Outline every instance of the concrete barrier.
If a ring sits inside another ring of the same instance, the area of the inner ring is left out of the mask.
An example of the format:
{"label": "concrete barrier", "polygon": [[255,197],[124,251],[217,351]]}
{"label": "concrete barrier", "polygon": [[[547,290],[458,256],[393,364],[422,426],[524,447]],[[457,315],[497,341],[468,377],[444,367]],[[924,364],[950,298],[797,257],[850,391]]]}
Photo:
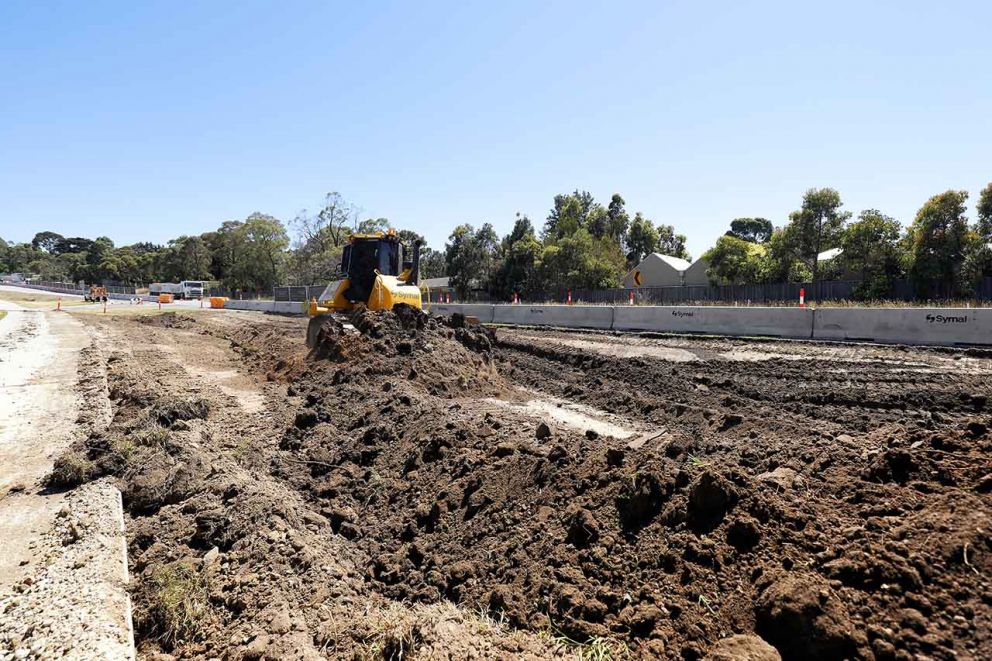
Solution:
{"label": "concrete barrier", "polygon": [[424,309],[431,314],[442,316],[448,316],[455,313],[461,313],[467,316],[473,316],[478,318],[481,323],[492,323],[494,319],[494,306],[486,304],[448,304],[432,303]]}
{"label": "concrete barrier", "polygon": [[305,303],[299,302],[252,301],[250,300],[229,300],[225,302],[224,309],[246,310],[268,312],[286,314],[305,314],[304,308]]}
{"label": "concrete barrier", "polygon": [[984,308],[821,308],[816,311],[812,338],[820,340],[859,340],[896,343],[934,345],[992,345],[992,309]]}
{"label": "concrete barrier", "polygon": [[812,335],[813,311],[809,309],[777,307],[659,306],[619,306],[615,308],[613,329],[685,333],[696,333],[741,336],[767,336],[802,339],[810,339]]}
{"label": "concrete barrier", "polygon": [[614,308],[609,306],[553,305],[532,306],[528,305],[495,305],[494,310],[494,323],[517,325],[537,325],[582,328],[601,329],[612,329]]}
{"label": "concrete barrier", "polygon": [[[512,325],[536,325],[626,331],[650,331],[674,333],[693,333],[736,336],[764,336],[797,339],[833,340],[851,340],[930,345],[992,345],[992,308],[969,309],[929,308],[821,308],[816,310],[793,307],[657,306],[628,306],[440,304],[434,303],[428,309],[431,314],[446,315],[458,312],[479,318],[481,322]],[[227,301],[225,308],[294,314],[304,314],[303,304],[294,302],[251,301]]]}

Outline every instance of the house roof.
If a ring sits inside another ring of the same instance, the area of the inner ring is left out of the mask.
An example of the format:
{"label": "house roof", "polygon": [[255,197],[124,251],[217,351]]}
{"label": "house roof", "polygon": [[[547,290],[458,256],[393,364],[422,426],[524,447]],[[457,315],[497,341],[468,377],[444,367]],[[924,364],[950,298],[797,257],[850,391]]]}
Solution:
{"label": "house roof", "polygon": [[654,257],[662,261],[677,271],[684,271],[689,268],[690,264],[687,260],[673,256],[665,255],[656,252],[651,254],[649,257]]}

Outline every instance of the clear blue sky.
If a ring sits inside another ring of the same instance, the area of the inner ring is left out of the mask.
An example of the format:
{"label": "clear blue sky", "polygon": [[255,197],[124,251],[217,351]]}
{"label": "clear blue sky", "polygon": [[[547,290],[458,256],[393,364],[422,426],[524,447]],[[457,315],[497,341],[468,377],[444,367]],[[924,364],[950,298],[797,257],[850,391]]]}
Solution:
{"label": "clear blue sky", "polygon": [[492,222],[503,235],[519,210],[541,224],[556,193],[586,188],[604,201],[616,191],[635,209],[688,235],[690,251],[698,257],[736,216],[764,215],[780,225],[810,186],[834,186],[852,211],[875,206],[907,223],[927,196],[951,188],[969,190],[973,200],[992,174],[992,4],[988,2],[440,2],[57,2],[6,0],[0,4],[0,238],[25,242],[41,229],[82,236],[108,235],[119,244],[199,233],[257,210],[288,220],[302,207],[315,208],[327,191],[337,190],[372,215],[423,233],[436,248],[459,222]]}

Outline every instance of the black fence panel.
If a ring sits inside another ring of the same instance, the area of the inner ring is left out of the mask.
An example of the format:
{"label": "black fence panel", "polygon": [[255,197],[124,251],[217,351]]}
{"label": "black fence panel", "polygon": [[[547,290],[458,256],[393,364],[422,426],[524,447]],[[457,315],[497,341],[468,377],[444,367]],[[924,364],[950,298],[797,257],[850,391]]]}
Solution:
{"label": "black fence panel", "polygon": [[319,299],[327,286],[313,285],[315,286],[290,286],[274,287],[273,292],[274,300],[288,302],[305,302],[315,298]]}

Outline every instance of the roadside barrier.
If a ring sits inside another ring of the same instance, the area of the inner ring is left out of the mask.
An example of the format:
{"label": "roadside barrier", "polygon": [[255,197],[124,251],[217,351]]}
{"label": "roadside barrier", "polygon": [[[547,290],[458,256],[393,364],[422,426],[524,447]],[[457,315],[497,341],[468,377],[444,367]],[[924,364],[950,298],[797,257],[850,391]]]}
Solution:
{"label": "roadside barrier", "polygon": [[521,305],[456,304],[430,305],[431,314],[448,315],[457,312],[476,317],[483,323],[629,331],[650,331],[668,333],[768,337],[795,339],[863,341],[922,345],[961,346],[992,346],[992,308],[828,308],[788,307],[661,306]]}

